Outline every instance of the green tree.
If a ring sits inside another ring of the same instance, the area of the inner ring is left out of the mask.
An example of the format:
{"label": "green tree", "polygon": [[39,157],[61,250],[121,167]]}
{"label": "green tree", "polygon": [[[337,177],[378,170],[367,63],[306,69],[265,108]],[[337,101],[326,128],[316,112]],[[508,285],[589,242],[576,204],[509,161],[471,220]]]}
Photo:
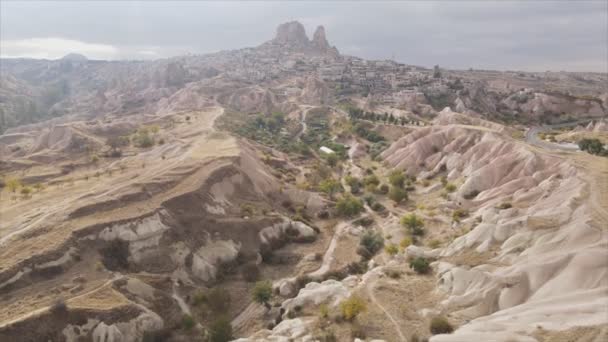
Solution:
{"label": "green tree", "polygon": [[408,229],[411,234],[414,235],[419,236],[424,234],[424,230],[423,229],[424,225],[424,221],[420,218],[414,213],[413,213],[406,215],[401,218],[401,224]]}
{"label": "green tree", "polygon": [[389,198],[395,202],[396,203],[400,203],[406,200],[407,200],[408,196],[406,191],[400,187],[392,186],[388,194]]}
{"label": "green tree", "polygon": [[405,176],[403,172],[399,170],[393,170],[389,175],[389,181],[392,186],[402,188],[405,181]]}
{"label": "green tree", "polygon": [[578,142],[578,147],[582,150],[595,155],[600,155],[604,152],[604,148],[603,145],[599,139],[583,139]]}
{"label": "green tree", "polygon": [[222,316],[211,323],[209,330],[209,334],[210,342],[227,342],[233,340],[233,331],[230,320],[226,317]]}
{"label": "green tree", "polygon": [[254,301],[258,303],[263,304],[269,311],[270,307],[269,301],[272,297],[272,285],[270,281],[260,281],[255,284],[254,290],[253,288],[252,292],[252,296]]}
{"label": "green tree", "polygon": [[422,257],[418,257],[413,259],[409,262],[411,268],[419,274],[427,274],[430,270],[430,265],[427,259],[426,259]]}
{"label": "green tree", "polygon": [[334,194],[342,189],[341,184],[336,180],[332,178],[331,178],[323,180],[319,183],[318,187],[321,192],[325,193],[332,199],[334,198]]}
{"label": "green tree", "polygon": [[336,209],[339,215],[348,217],[358,215],[363,209],[363,205],[362,201],[356,198],[351,195],[346,195],[336,202]]}

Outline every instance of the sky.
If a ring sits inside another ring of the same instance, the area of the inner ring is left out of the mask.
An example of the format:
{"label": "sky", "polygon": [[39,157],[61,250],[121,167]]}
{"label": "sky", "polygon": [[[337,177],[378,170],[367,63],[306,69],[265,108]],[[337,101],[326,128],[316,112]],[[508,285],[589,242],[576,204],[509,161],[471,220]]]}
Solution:
{"label": "sky", "polygon": [[134,2],[114,1],[87,2],[83,1],[45,2],[1,0],[0,5],[0,57],[59,58],[71,52],[81,53],[92,59],[154,59],[186,54],[196,54],[256,46],[272,38],[279,23],[296,20],[305,25],[309,38],[317,25],[325,25],[328,41],[345,54],[371,59],[393,59],[404,63],[429,67],[437,64],[444,68],[540,71],[552,70],[608,72],[608,0],[587,1],[583,0],[455,1],[271,1],[267,2],[155,1]]}

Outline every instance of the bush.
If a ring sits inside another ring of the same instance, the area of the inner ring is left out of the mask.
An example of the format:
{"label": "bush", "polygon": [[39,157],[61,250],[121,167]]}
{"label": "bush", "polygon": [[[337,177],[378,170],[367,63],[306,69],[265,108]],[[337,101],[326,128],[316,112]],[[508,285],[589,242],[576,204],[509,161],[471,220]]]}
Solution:
{"label": "bush", "polygon": [[468,210],[462,209],[457,209],[453,211],[452,216],[452,220],[456,222],[460,222],[461,219],[467,217],[469,214]]}
{"label": "bush", "polygon": [[342,186],[341,185],[337,180],[331,178],[323,180],[319,183],[318,187],[319,191],[320,191],[326,194],[332,199],[334,194],[342,190]]}
{"label": "bush", "polygon": [[409,262],[411,268],[419,274],[425,274],[429,273],[430,269],[430,265],[427,259],[422,257],[418,257],[413,259]]}
{"label": "bush", "polygon": [[194,306],[198,306],[202,304],[207,302],[207,298],[206,294],[201,291],[197,291],[193,296],[193,304]]}
{"label": "bush", "polygon": [[182,328],[185,330],[191,330],[195,325],[196,324],[194,320],[191,315],[185,314],[184,314],[182,318]]}
{"label": "bush", "polygon": [[317,340],[320,342],[337,342],[337,338],[335,334],[332,330],[323,330],[320,335],[319,335],[315,337],[316,342]]}
{"label": "bush", "polygon": [[414,213],[406,215],[405,216],[401,218],[401,224],[408,229],[411,235],[416,236],[420,236],[424,235],[424,221],[420,218]]}
{"label": "bush", "polygon": [[433,335],[440,334],[447,334],[452,333],[454,329],[447,319],[443,317],[439,316],[433,318],[430,323],[430,331]]}
{"label": "bush", "polygon": [[60,315],[62,316],[67,314],[68,310],[67,306],[64,301],[63,299],[58,299],[50,306],[49,310],[52,315]]}
{"label": "bush", "polygon": [[358,215],[363,209],[363,203],[358,199],[350,195],[346,195],[339,200],[336,204],[336,210],[339,215],[348,217]]}
{"label": "bush", "polygon": [[430,241],[429,240],[428,245],[429,247],[435,249],[441,246],[441,241],[437,239],[434,239]]}
{"label": "bush", "polygon": [[233,340],[233,332],[230,320],[226,317],[220,317],[211,323],[209,330],[209,338],[210,342],[227,342]]}
{"label": "bush", "polygon": [[382,236],[378,233],[372,232],[373,231],[368,231],[361,236],[359,245],[365,250],[358,250],[359,254],[365,258],[369,258],[374,255],[382,248],[384,244],[384,240]]}
{"label": "bush", "polygon": [[23,186],[25,187],[22,187],[20,191],[22,195],[27,196],[28,196],[32,193],[32,189],[28,186]]}
{"label": "bush", "polygon": [[378,202],[376,202],[372,204],[371,209],[376,212],[380,212],[385,210],[385,206]]}
{"label": "bush", "polygon": [[385,250],[387,253],[388,254],[392,256],[398,253],[399,250],[397,246],[398,245],[392,244],[385,246]]}
{"label": "bush", "polygon": [[395,170],[390,173],[388,179],[389,177],[389,183],[394,187],[402,188],[404,184],[405,180],[405,176],[402,171],[398,170]]}
{"label": "bush", "polygon": [[368,206],[371,206],[375,201],[375,199],[373,195],[367,195],[363,197],[363,199]]}
{"label": "bush", "polygon": [[368,267],[367,262],[363,261],[358,261],[360,262],[352,262],[347,265],[347,270],[348,274],[363,274],[367,271]]}
{"label": "bush", "polygon": [[21,186],[21,183],[19,179],[14,178],[10,178],[6,180],[6,185],[9,190],[14,193],[15,193],[17,189]]}
{"label": "bush", "polygon": [[407,200],[408,196],[406,191],[399,187],[393,186],[390,190],[388,194],[389,198],[396,203],[400,203]]}
{"label": "bush", "polygon": [[400,244],[399,245],[402,250],[404,250],[412,244],[412,239],[409,237],[404,237],[400,242]]}
{"label": "bush", "polygon": [[583,151],[585,151],[591,154],[598,155],[604,154],[604,150],[603,145],[599,139],[583,139],[578,142],[578,144],[579,148]]}
{"label": "bush", "polygon": [[366,311],[366,305],[364,301],[359,297],[354,295],[340,303],[340,308],[343,318],[348,321],[352,321],[354,319],[362,312]]}
{"label": "bush", "polygon": [[372,175],[365,177],[363,180],[364,185],[366,185],[366,186],[371,184],[375,186],[377,186],[381,183],[380,182],[377,176],[372,174]]}
{"label": "bush", "polygon": [[260,281],[255,284],[254,290],[253,288],[252,292],[252,296],[254,301],[258,303],[263,304],[270,310],[270,306],[268,302],[272,296],[272,285],[270,281]]}
{"label": "bush", "polygon": [[102,263],[109,271],[123,270],[128,269],[129,265],[128,258],[130,254],[129,249],[129,243],[126,241],[118,239],[114,239],[109,242],[105,247],[100,250],[102,257]]}
{"label": "bush", "polygon": [[445,190],[449,193],[454,192],[456,190],[456,186],[455,185],[451,183],[447,183],[445,186]]}
{"label": "bush", "polygon": [[319,315],[320,317],[325,319],[329,317],[329,308],[327,304],[321,304],[319,307]]}
{"label": "bush", "polygon": [[380,194],[384,195],[388,193],[389,192],[389,188],[387,184],[382,184],[377,188],[377,192]]}

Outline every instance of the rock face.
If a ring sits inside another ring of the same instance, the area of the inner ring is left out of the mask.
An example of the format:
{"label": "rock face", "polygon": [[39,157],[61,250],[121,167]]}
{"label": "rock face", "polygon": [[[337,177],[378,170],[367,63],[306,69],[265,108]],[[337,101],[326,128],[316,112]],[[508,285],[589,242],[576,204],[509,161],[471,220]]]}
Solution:
{"label": "rock face", "polygon": [[263,46],[278,46],[282,48],[286,48],[295,52],[303,52],[309,54],[317,54],[337,57],[339,54],[338,50],[330,45],[327,40],[325,30],[323,26],[318,26],[311,41],[307,36],[303,25],[297,21],[291,21],[278,26],[275,38],[267,43],[263,44]]}
{"label": "rock face", "polygon": [[275,39],[273,41],[279,44],[298,46],[304,47],[308,45],[309,41],[305,31],[304,26],[300,23],[296,21],[284,23],[278,26]]}

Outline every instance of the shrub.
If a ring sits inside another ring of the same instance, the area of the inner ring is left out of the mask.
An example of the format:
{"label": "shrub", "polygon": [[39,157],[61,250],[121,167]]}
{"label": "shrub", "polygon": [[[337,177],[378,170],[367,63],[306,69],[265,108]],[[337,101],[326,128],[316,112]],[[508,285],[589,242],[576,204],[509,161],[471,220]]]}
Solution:
{"label": "shrub", "polygon": [[9,190],[14,193],[15,193],[17,189],[21,186],[21,183],[19,179],[14,178],[10,178],[6,181],[6,185]]}
{"label": "shrub", "polygon": [[193,296],[193,304],[194,306],[198,306],[202,304],[207,302],[207,298],[206,294],[201,291],[197,291]]}
{"label": "shrub", "polygon": [[408,196],[406,191],[399,187],[393,186],[390,190],[388,194],[389,198],[396,203],[400,203],[408,199]]}
{"label": "shrub", "polygon": [[32,192],[32,189],[30,187],[26,186],[25,186],[21,188],[20,193],[25,196],[29,196]]}
{"label": "shrub", "polygon": [[272,285],[270,281],[260,281],[255,284],[254,290],[253,288],[252,292],[252,296],[254,301],[258,303],[263,304],[270,310],[270,306],[268,302],[272,296]]}
{"label": "shrub", "polygon": [[578,142],[578,144],[579,148],[583,151],[585,151],[591,154],[598,155],[599,155],[603,154],[604,150],[603,145],[599,139],[583,139]]}
{"label": "shrub", "polygon": [[409,237],[404,237],[400,242],[400,244],[399,245],[402,250],[404,250],[412,244],[412,239]]}
{"label": "shrub", "polygon": [[332,330],[323,330],[320,335],[316,336],[314,340],[318,340],[320,342],[337,342],[337,338],[335,334]]}
{"label": "shrub", "polygon": [[367,195],[363,197],[363,199],[367,205],[371,206],[375,201],[375,199],[373,195]]}
{"label": "shrub", "polygon": [[318,187],[319,191],[320,191],[327,194],[331,199],[333,199],[333,195],[337,192],[342,190],[342,186],[341,185],[337,180],[331,178],[323,180],[319,183]]}
{"label": "shrub", "polygon": [[399,188],[403,187],[405,180],[405,176],[402,171],[398,170],[397,170],[390,172],[388,179],[389,179],[389,183],[394,187],[398,187]]}
{"label": "shrub", "polygon": [[429,247],[434,249],[439,247],[441,245],[441,241],[437,239],[434,239],[430,241],[429,240],[428,245]]}
{"label": "shrub", "polygon": [[411,213],[401,218],[401,224],[409,230],[410,234],[416,236],[420,236],[424,235],[424,221],[420,218],[414,213]]}
{"label": "shrub", "polygon": [[185,330],[191,330],[195,325],[196,324],[194,320],[191,315],[187,314],[184,314],[182,317],[182,328]]}
{"label": "shrub", "polygon": [[339,200],[336,204],[336,210],[339,215],[348,217],[358,215],[363,209],[363,204],[360,200],[356,198],[351,195],[346,195]]}
{"label": "shrub", "polygon": [[67,314],[68,310],[67,306],[63,299],[58,299],[50,306],[49,310],[52,315],[62,315],[62,316]]}
{"label": "shrub", "polygon": [[112,271],[128,269],[129,266],[128,259],[130,253],[129,250],[129,242],[119,239],[112,240],[103,248],[100,251],[102,255],[102,263],[107,269]]}
{"label": "shrub", "polygon": [[429,273],[430,269],[430,265],[427,259],[422,257],[418,257],[413,259],[409,262],[411,268],[419,274],[425,274]]}
{"label": "shrub", "polygon": [[368,176],[363,179],[363,182],[366,186],[370,184],[377,186],[381,183],[380,182],[377,176],[372,174],[373,175]]}
{"label": "shrub", "polygon": [[461,219],[467,217],[469,214],[468,210],[462,209],[457,209],[453,211],[452,216],[452,220],[456,222],[460,222]]}
{"label": "shrub", "polygon": [[382,236],[378,233],[372,232],[373,231],[368,231],[362,235],[360,239],[360,247],[363,247],[363,251],[358,250],[359,254],[365,258],[368,258],[374,255],[382,248],[384,244],[384,240]]}
{"label": "shrub", "polygon": [[385,246],[385,250],[387,253],[388,254],[392,256],[398,253],[399,250],[398,249],[397,245],[393,244],[392,244]]}
{"label": "shrub", "polygon": [[456,186],[455,185],[451,183],[447,183],[445,186],[445,190],[449,193],[454,192],[456,190]]}
{"label": "shrub", "polygon": [[385,206],[378,202],[376,202],[372,204],[371,208],[373,211],[380,212],[385,210]]}
{"label": "shrub", "polygon": [[364,301],[359,297],[354,295],[343,301],[340,305],[340,308],[343,318],[348,321],[352,321],[354,319],[362,312],[366,311],[366,305]]}
{"label": "shrub", "polygon": [[360,262],[352,262],[348,264],[347,268],[347,272],[350,274],[363,274],[367,271],[368,267],[367,262],[363,261],[358,261]]}
{"label": "shrub", "polygon": [[358,225],[363,227],[367,227],[371,226],[374,222],[374,220],[372,217],[368,216],[364,217],[363,217],[353,222],[354,225]]}
{"label": "shrub", "polygon": [[320,317],[325,319],[329,317],[329,308],[327,304],[321,304],[319,307],[319,315]]}
{"label": "shrub", "polygon": [[377,192],[380,194],[385,195],[389,192],[389,186],[386,184],[382,184],[377,188]]}
{"label": "shrub", "polygon": [[209,338],[210,342],[227,342],[233,340],[233,331],[230,320],[226,317],[220,317],[211,323],[209,330]]}
{"label": "shrub", "polygon": [[439,316],[433,318],[430,323],[430,331],[433,335],[440,334],[447,334],[452,333],[454,329],[447,319],[443,317]]}

